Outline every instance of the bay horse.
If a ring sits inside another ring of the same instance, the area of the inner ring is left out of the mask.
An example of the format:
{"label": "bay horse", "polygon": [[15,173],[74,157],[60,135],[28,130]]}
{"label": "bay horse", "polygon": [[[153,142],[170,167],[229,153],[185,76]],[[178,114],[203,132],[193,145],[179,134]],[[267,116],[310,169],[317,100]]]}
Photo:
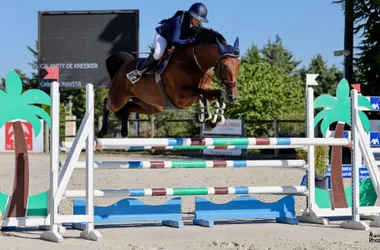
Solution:
{"label": "bay horse", "polygon": [[[168,110],[179,110],[187,108],[199,101],[201,111],[194,120],[197,125],[204,123],[210,127],[215,127],[217,123],[224,123],[223,111],[225,107],[225,100],[232,102],[238,98],[237,76],[240,52],[239,47],[239,41],[237,37],[232,47],[221,34],[214,30],[202,27],[197,31],[195,44],[183,47],[171,48],[172,52],[166,51],[161,62],[156,68],[143,74],[140,80],[135,83],[130,82],[126,75],[137,68],[135,67],[145,59],[135,58],[130,54],[125,52],[107,58],[106,63],[108,72],[112,80],[108,92],[108,97],[104,99],[102,128],[97,134],[98,139],[104,137],[108,132],[108,117],[110,112],[114,112],[122,123],[121,136],[128,137],[128,122],[129,114],[133,112],[141,114],[151,115]],[[208,107],[208,103],[216,100],[217,110],[213,120]],[[221,86],[222,90],[211,89],[212,79]],[[213,67],[216,76],[220,81],[213,78],[210,71]]]}

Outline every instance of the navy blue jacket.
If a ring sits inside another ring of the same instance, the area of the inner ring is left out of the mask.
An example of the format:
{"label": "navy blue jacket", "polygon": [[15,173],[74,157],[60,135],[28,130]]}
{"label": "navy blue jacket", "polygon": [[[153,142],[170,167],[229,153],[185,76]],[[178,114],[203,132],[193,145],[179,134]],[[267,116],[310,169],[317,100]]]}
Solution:
{"label": "navy blue jacket", "polygon": [[179,47],[187,45],[192,42],[191,38],[193,38],[196,33],[197,27],[190,27],[190,15],[186,12],[183,14],[175,17],[169,20],[160,26],[156,28],[157,33],[165,38],[169,44]]}

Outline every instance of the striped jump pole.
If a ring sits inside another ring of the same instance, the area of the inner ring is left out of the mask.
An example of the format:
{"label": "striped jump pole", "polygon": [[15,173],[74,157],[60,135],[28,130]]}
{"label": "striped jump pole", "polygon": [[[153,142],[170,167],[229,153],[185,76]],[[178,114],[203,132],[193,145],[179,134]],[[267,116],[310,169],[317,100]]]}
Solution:
{"label": "striped jump pole", "polygon": [[[306,146],[302,145],[292,145],[291,147],[284,145],[243,145],[215,146],[123,146],[121,147],[116,145],[111,147],[109,146],[104,147],[97,145],[95,149],[112,149],[116,150],[120,149],[129,151],[140,150],[192,150],[215,149],[229,149],[227,150],[236,149],[280,149],[299,148],[303,148]],[[122,140],[120,139],[115,139],[118,140]]]}
{"label": "striped jump pole", "polygon": [[170,147],[185,146],[191,147],[198,146],[236,146],[247,146],[251,145],[268,146],[287,146],[288,148],[292,148],[292,146],[326,145],[335,146],[346,146],[351,145],[351,140],[344,138],[136,138],[127,138],[123,139],[97,139],[96,149],[121,149],[135,147],[165,147],[172,146]]}
{"label": "striped jump pole", "polygon": [[[280,168],[306,168],[307,166],[305,160],[174,160],[166,161],[155,160],[151,161],[94,161],[94,168],[97,169],[160,169],[167,168],[171,169],[180,168],[248,168],[257,167]],[[86,169],[86,162],[79,162],[75,164],[75,169]]]}
{"label": "striped jump pole", "polygon": [[[269,194],[276,195],[293,194],[304,195],[307,191],[307,187],[303,186],[257,186],[253,187],[243,186],[239,186],[235,187],[201,187],[171,188],[149,188],[141,189],[137,188],[131,189],[121,189],[99,190],[94,190],[94,197],[117,197],[121,196],[123,197],[128,196],[133,197],[140,196],[184,196],[207,195],[224,195],[263,194]],[[85,190],[67,190],[64,196],[67,198],[82,198],[86,196]]]}

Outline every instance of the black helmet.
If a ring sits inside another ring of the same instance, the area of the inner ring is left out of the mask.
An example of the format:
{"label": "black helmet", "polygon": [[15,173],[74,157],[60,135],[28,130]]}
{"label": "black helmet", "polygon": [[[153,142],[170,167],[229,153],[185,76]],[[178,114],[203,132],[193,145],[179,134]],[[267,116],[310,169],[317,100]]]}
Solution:
{"label": "black helmet", "polygon": [[191,13],[189,14],[199,21],[204,23],[208,23],[207,16],[208,12],[206,7],[203,3],[197,2],[199,3],[195,3],[189,8],[188,12]]}

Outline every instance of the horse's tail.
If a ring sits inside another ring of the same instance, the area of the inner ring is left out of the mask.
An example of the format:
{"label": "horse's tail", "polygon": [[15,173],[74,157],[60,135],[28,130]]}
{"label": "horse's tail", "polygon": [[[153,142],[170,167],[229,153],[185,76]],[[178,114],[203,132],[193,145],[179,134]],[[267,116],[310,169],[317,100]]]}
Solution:
{"label": "horse's tail", "polygon": [[115,54],[113,54],[106,59],[106,67],[111,80],[113,79],[117,72],[123,64],[132,60],[135,59],[132,54],[131,54],[127,52],[119,52]]}

